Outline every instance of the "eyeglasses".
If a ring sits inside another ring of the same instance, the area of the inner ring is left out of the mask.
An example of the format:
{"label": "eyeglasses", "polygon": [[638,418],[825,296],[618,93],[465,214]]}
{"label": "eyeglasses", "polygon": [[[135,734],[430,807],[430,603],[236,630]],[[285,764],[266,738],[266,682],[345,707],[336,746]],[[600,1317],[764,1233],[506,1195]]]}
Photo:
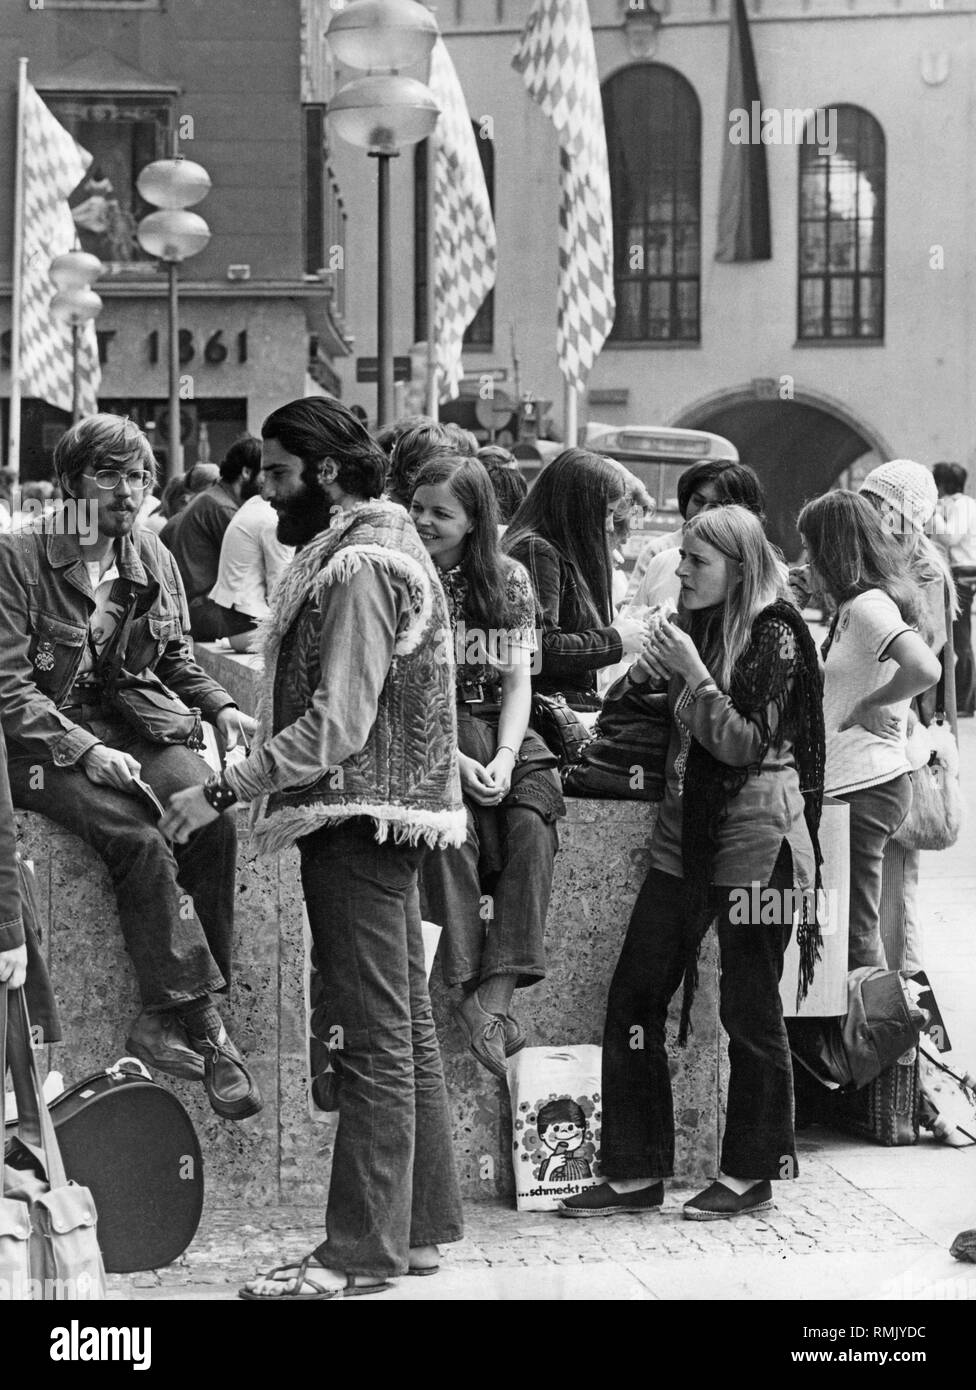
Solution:
{"label": "eyeglasses", "polygon": [[152,474],[146,470],[137,470],[125,471],[117,469],[99,469],[93,475],[86,473],[84,476],[93,478],[98,488],[104,490],[116,490],[123,478],[131,490],[143,490],[152,483]]}

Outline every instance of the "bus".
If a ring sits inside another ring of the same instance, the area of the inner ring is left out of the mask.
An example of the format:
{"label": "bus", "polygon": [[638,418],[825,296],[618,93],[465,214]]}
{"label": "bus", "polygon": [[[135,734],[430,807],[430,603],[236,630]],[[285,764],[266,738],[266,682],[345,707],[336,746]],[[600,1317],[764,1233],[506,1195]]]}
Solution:
{"label": "bus", "polygon": [[655,511],[645,518],[643,532],[635,530],[630,548],[639,549],[651,536],[677,530],[681,524],[677,495],[677,481],[685,470],[694,464],[706,461],[739,462],[738,451],[729,440],[707,431],[653,426],[631,426],[615,427],[594,423],[587,425],[583,448],[612,457],[640,479],[655,503]]}

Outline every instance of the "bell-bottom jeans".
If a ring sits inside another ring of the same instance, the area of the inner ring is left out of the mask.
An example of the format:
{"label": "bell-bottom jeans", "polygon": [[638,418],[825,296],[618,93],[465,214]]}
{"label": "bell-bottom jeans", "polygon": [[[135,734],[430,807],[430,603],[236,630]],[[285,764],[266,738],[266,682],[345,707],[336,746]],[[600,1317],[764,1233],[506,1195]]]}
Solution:
{"label": "bell-bottom jeans", "polygon": [[327,1236],[315,1253],[325,1266],[349,1274],[384,1278],[405,1273],[410,1248],[457,1241],[462,1237],[462,1206],[455,1169],[446,1090],[426,979],[417,880],[425,849],[376,840],[373,820],[359,816],[300,839],[302,882],[322,990],[321,1015],[340,1058],[339,1114],[326,1219]]}
{"label": "bell-bottom jeans", "polygon": [[[610,989],[603,1045],[601,1171],[609,1180],[670,1177],[674,1170],[674,1112],[665,1030],[670,1000],[681,985],[685,964],[683,880],[652,868],[637,898]],[[736,888],[713,888],[720,953],[720,1019],[729,1037],[730,1081],[720,1169],[727,1175],[745,1179],[790,1178],[798,1173],[794,1141],[792,1065],[779,992],[784,956],[793,926],[740,922]],[[792,858],[785,841],[767,887],[777,890],[792,888]]]}

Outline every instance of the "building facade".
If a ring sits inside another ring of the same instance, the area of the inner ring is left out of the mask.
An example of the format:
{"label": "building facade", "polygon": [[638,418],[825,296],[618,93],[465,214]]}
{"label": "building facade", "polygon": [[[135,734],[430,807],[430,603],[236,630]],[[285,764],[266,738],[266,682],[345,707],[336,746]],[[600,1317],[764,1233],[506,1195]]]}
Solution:
{"label": "building facade", "polygon": [[[607,124],[615,221],[618,321],[590,377],[580,417],[610,424],[668,424],[711,429],[730,438],[768,483],[775,534],[791,545],[789,521],[803,499],[882,458],[953,459],[974,467],[974,293],[969,228],[976,210],[968,167],[976,74],[976,8],[971,0],[746,0],[764,110],[747,113],[749,136],[766,128],[772,256],[762,262],[720,263],[715,260],[723,151],[743,122],[727,109],[730,0],[589,0]],[[552,400],[556,427],[561,423],[562,386],[555,359],[558,181],[557,143],[552,125],[529,98],[510,60],[532,0],[438,0],[437,16],[481,139],[490,139],[499,262],[491,319],[464,354],[472,392],[490,376],[501,390]],[[337,146],[334,157],[348,201],[347,299],[363,353],[374,353],[375,189],[363,155]],[[405,355],[424,329],[414,290],[425,259],[413,233],[421,221],[414,191],[422,186],[413,152],[405,152],[393,177],[396,217],[396,352]],[[357,385],[351,358],[340,367],[346,397],[373,411],[372,387]]]}
{"label": "building facade", "polygon": [[[231,440],[285,400],[314,391],[342,389],[333,363],[347,352],[340,299],[344,285],[328,270],[327,247],[343,243],[344,208],[324,152],[322,114],[329,79],[316,36],[325,26],[328,0],[69,0],[6,0],[0,13],[0,204],[13,208],[17,58],[28,57],[28,78],[57,118],[94,157],[85,180],[69,199],[81,247],[98,255],[107,268],[96,287],[105,304],[97,323],[102,366],[101,405],[130,415],[147,428],[162,458],[166,457],[168,325],[165,270],[138,248],[134,225],[151,209],[139,196],[134,183],[141,167],[177,149],[209,171],[213,188],[197,209],[213,232],[207,248],[180,268],[181,430],[186,468],[198,460],[219,459]],[[69,418],[46,403],[24,399],[20,475],[25,479],[49,476],[51,450]],[[4,453],[9,382],[12,215],[0,223],[0,390],[4,415]]]}

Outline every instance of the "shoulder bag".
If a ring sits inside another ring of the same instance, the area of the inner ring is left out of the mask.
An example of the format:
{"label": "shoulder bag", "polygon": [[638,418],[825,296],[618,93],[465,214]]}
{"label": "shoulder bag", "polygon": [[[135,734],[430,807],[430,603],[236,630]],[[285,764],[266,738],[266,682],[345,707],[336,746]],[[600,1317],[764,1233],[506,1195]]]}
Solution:
{"label": "shoulder bag", "polygon": [[95,672],[101,683],[102,705],[116,713],[139,734],[150,742],[166,745],[183,744],[194,749],[202,749],[204,745],[201,710],[190,708],[149,669],[138,674],[127,671],[124,666],[125,651],[134,615],[134,599],[131,593],[125,618],[110,644],[95,661]]}
{"label": "shoulder bag", "polygon": [[563,772],[563,787],[567,794],[580,797],[658,801],[663,799],[665,787],[665,765],[672,727],[667,691],[648,691],[646,687],[629,685],[624,675],[621,695],[615,696],[618,686],[611,687],[596,723],[594,736],[583,746],[578,762]]}
{"label": "shoulder bag", "polygon": [[572,710],[561,692],[550,694],[534,693],[532,699],[531,727],[537,732],[562,766],[574,764],[579,761],[582,748],[590,739],[592,735],[573,709]]}
{"label": "shoulder bag", "polygon": [[[0,1077],[5,1075],[8,1059],[18,1103],[18,1134],[5,1146],[0,1187],[0,1298],[18,1301],[45,1300],[100,1300],[106,1297],[105,1272],[99,1247],[95,1203],[89,1189],[68,1180],[49,1111],[45,1103],[30,1040],[30,1025],[22,989],[11,991],[5,982],[0,988]],[[0,1084],[0,1126],[5,1120],[5,1093]]]}

